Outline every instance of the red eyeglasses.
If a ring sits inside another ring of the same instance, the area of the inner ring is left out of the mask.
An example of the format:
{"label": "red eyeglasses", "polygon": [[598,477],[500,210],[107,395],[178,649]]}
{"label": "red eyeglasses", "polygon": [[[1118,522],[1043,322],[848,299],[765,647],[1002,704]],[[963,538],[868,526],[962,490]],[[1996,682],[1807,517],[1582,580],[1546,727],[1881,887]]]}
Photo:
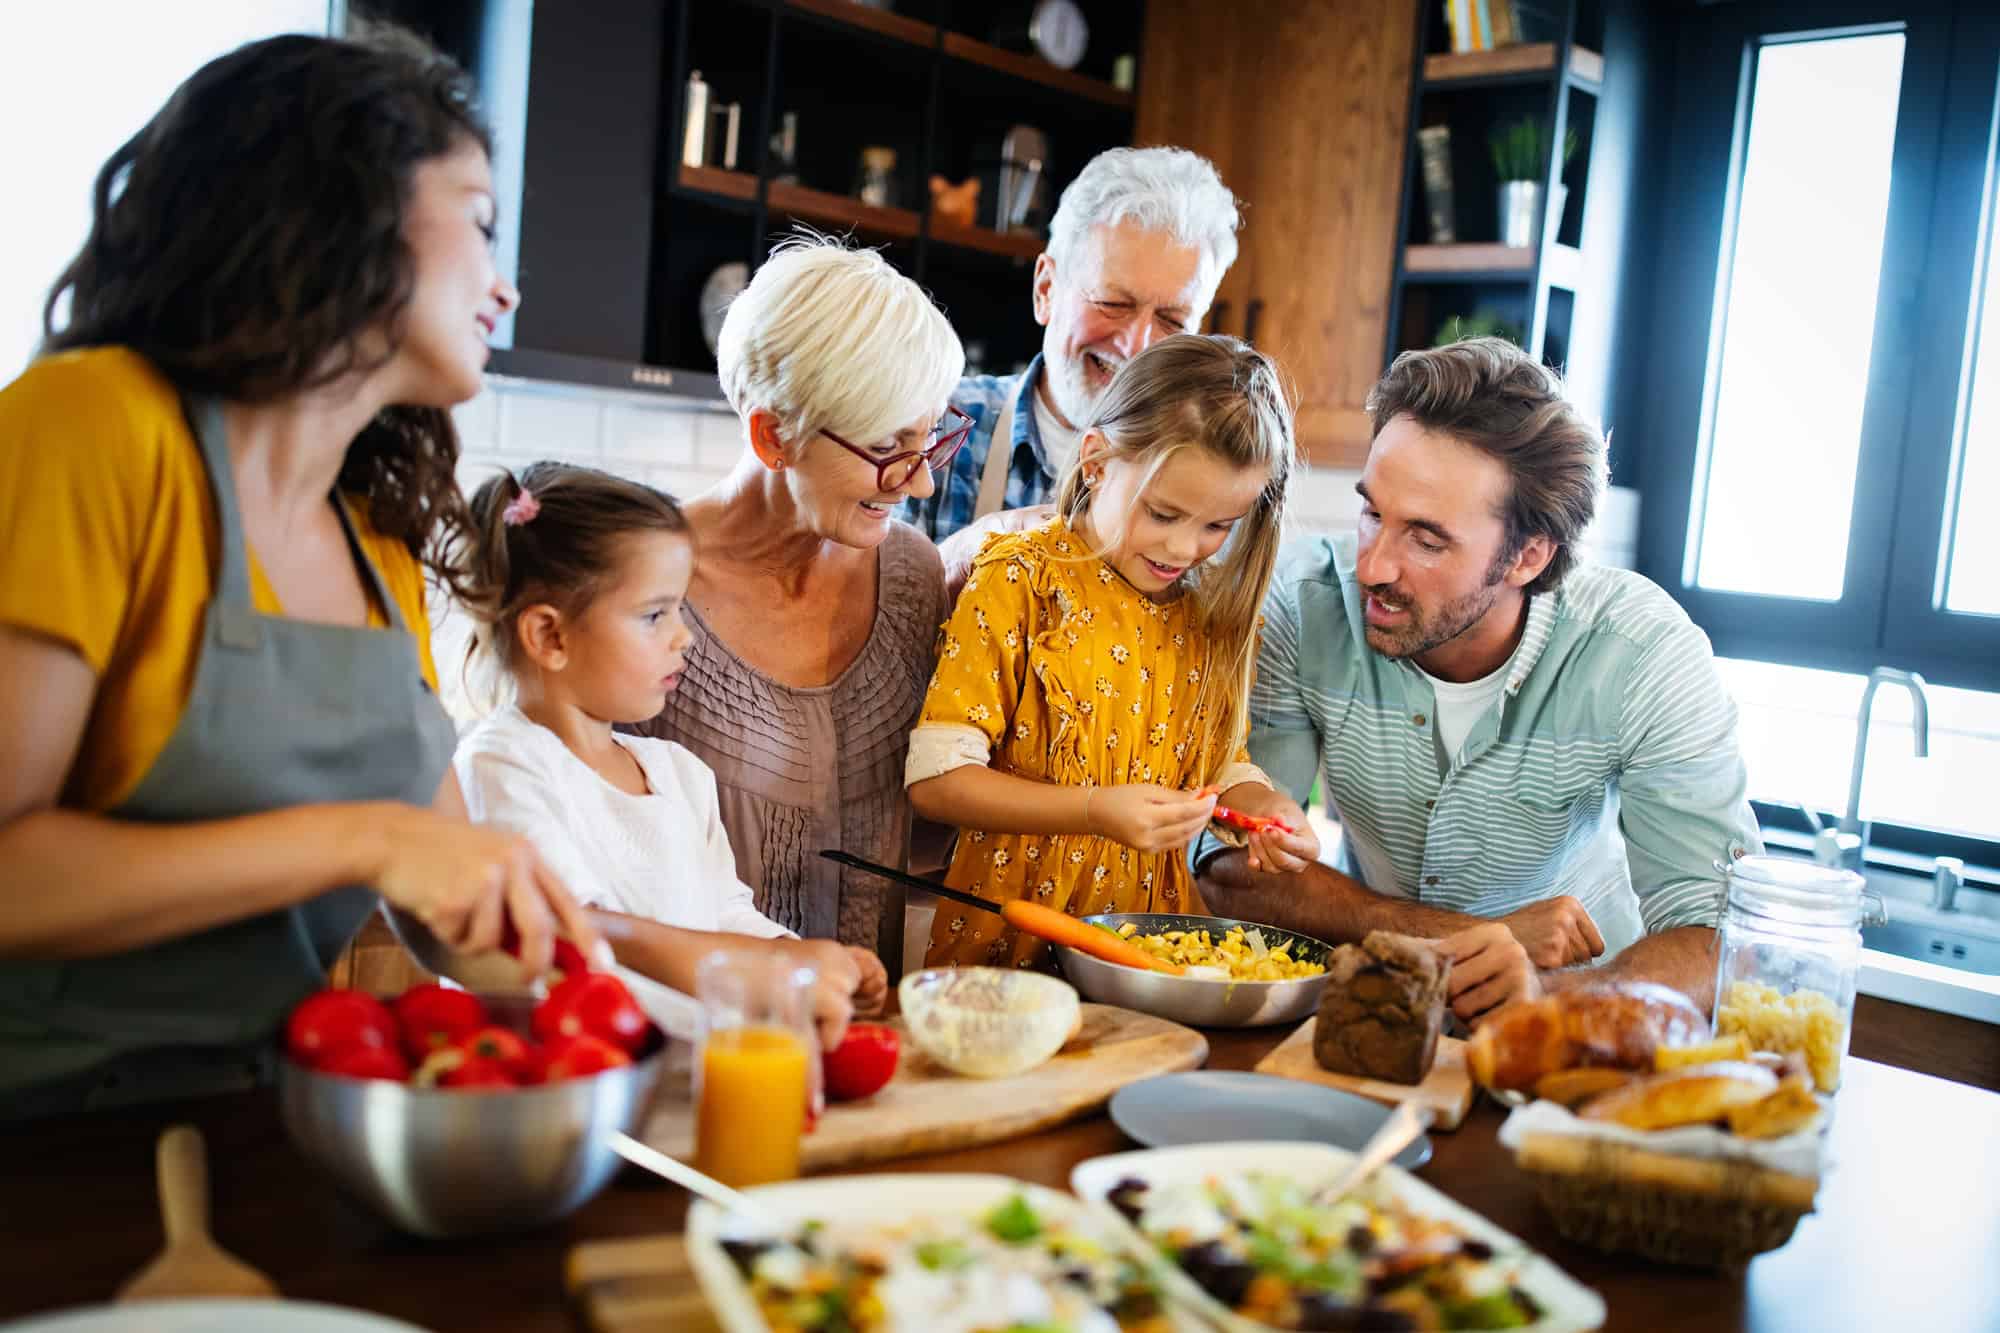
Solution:
{"label": "red eyeglasses", "polygon": [[915,476],[919,468],[928,465],[934,472],[942,470],[964,443],[975,423],[971,417],[954,406],[947,406],[945,416],[929,433],[930,443],[922,450],[895,454],[885,458],[879,458],[829,430],[820,431],[839,446],[876,467],[878,491],[885,493],[898,491]]}

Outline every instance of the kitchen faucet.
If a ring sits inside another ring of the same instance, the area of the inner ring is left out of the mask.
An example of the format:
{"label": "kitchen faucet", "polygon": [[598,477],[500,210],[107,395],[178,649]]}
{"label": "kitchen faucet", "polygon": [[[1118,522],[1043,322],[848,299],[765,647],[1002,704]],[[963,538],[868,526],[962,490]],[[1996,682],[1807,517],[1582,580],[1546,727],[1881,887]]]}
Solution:
{"label": "kitchen faucet", "polygon": [[1923,678],[1917,673],[1878,665],[1870,673],[1861,702],[1846,813],[1839,823],[1839,833],[1855,835],[1853,841],[1841,840],[1840,853],[1845,867],[1859,872],[1863,869],[1869,838],[1869,826],[1860,819],[1859,812],[1873,701],[1876,690],[1883,684],[1899,685],[1909,690],[1913,701],[1913,733],[1915,756],[1921,758],[1928,757],[1928,713]]}

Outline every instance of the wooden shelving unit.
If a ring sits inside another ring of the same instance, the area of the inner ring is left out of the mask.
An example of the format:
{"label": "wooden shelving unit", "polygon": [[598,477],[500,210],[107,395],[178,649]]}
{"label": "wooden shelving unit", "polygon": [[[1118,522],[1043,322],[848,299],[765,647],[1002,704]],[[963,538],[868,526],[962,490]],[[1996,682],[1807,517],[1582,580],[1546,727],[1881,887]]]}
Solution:
{"label": "wooden shelving unit", "polygon": [[891,239],[914,239],[921,232],[922,218],[912,210],[871,205],[853,197],[787,183],[774,183],[768,187],[767,206],[771,212],[810,222],[840,227],[851,226],[864,233]]}
{"label": "wooden shelving unit", "polygon": [[[1465,281],[1469,279],[1513,276],[1525,281],[1535,274],[1536,250],[1531,247],[1511,247],[1493,243],[1459,243],[1446,245],[1414,244],[1405,247],[1403,267],[1406,281]],[[1581,271],[1581,253],[1576,247],[1554,243],[1544,258],[1544,277],[1553,285],[1572,291]]]}
{"label": "wooden shelving unit", "polygon": [[1112,84],[1063,70],[1033,57],[1004,49],[961,34],[946,32],[941,49],[948,56],[1125,110],[1131,110],[1135,104],[1134,94],[1118,89]]}
{"label": "wooden shelving unit", "polygon": [[897,40],[925,47],[936,46],[939,31],[935,25],[848,0],[786,0],[785,8],[854,26]]}
{"label": "wooden shelving unit", "polygon": [[679,168],[678,183],[682,188],[744,202],[754,201],[757,190],[757,178],[749,173],[708,166],[689,166],[684,164]]}
{"label": "wooden shelving unit", "polygon": [[[660,153],[645,305],[647,362],[706,370],[713,364],[698,309],[707,281],[727,264],[760,265],[772,243],[798,224],[855,237],[929,290],[969,343],[980,344],[980,368],[1011,369],[1033,356],[1042,336],[1020,298],[1028,264],[1046,249],[1043,231],[998,231],[1004,133],[1016,122],[1044,132],[1042,217],[1077,170],[1099,151],[1132,142],[1135,97],[1110,83],[1117,56],[1139,49],[1144,8],[1127,0],[1082,0],[1093,16],[1093,45],[1074,72],[987,41],[988,8],[968,3],[898,3],[888,10],[850,0],[658,0],[669,58],[662,65]],[[710,108],[736,104],[742,111],[733,168],[683,165],[687,80],[695,70],[704,76]],[[958,226],[933,213],[926,183],[933,176],[981,184],[973,226]],[[888,208],[861,202],[857,158],[870,146],[895,153]],[[771,146],[785,117],[797,117],[793,155],[782,164]],[[579,95],[589,87],[588,72],[578,73]]]}
{"label": "wooden shelving unit", "polygon": [[1109,83],[1055,67],[1035,57],[998,47],[967,35],[941,30],[935,25],[846,0],[784,0],[786,9],[849,25],[916,46],[937,48],[949,57],[1129,111],[1135,104],[1134,95]]}
{"label": "wooden shelving unit", "polygon": [[[771,213],[841,230],[849,229],[878,238],[897,240],[915,239],[922,229],[923,218],[913,210],[872,206],[852,197],[775,181],[770,185],[765,201]],[[964,227],[933,218],[929,238],[937,243],[1018,259],[1033,259],[1043,251],[1047,242],[1036,232],[1001,232],[981,227]],[[746,203],[755,202],[758,179],[751,174],[712,167],[681,166],[677,181],[683,191]]]}
{"label": "wooden shelving unit", "polygon": [[[1530,34],[1544,40],[1481,51],[1453,52],[1439,6],[1423,4],[1410,91],[1410,128],[1385,363],[1402,350],[1430,345],[1459,319],[1501,330],[1535,356],[1561,367],[1569,362],[1585,268],[1580,248],[1585,209],[1604,206],[1590,186],[1598,107],[1605,95],[1606,6],[1645,0],[1558,0]],[[1504,228],[1499,172],[1491,160],[1495,135],[1524,125],[1540,132],[1532,162],[1510,167],[1551,192],[1561,186],[1565,198],[1529,245],[1512,247],[1496,243]],[[1430,151],[1444,154],[1443,173],[1448,182],[1451,231],[1430,217],[1422,135],[1435,127],[1447,133],[1429,141]],[[1580,150],[1572,162],[1562,145],[1574,134]],[[1457,243],[1431,244],[1434,236],[1456,234]]]}
{"label": "wooden shelving unit", "polygon": [[[1553,43],[1532,43],[1476,52],[1431,54],[1424,59],[1423,77],[1426,88],[1440,88],[1486,81],[1550,74],[1556,69],[1557,46]],[[1586,87],[1594,88],[1602,84],[1604,63],[1601,53],[1573,44],[1570,49],[1570,75]]]}
{"label": "wooden shelving unit", "polygon": [[931,223],[930,236],[933,242],[1030,261],[1040,255],[1046,247],[1046,240],[1036,233],[1021,231],[1003,233],[982,227],[962,227],[934,218]]}

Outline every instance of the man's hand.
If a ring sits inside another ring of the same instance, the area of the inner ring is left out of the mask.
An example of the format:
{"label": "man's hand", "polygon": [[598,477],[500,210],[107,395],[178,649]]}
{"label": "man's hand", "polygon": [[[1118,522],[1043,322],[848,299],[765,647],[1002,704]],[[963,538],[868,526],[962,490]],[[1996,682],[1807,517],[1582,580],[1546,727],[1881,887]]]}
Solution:
{"label": "man's hand", "polygon": [[1578,899],[1565,895],[1535,903],[1499,918],[1521,944],[1534,967],[1549,970],[1586,963],[1604,953],[1605,942],[1588,913]]}
{"label": "man's hand", "polygon": [[1290,828],[1289,834],[1274,828],[1263,832],[1246,832],[1250,869],[1296,873],[1317,862],[1320,854],[1318,839],[1302,809],[1282,793],[1260,783],[1240,783],[1220,795],[1217,804],[1247,816],[1274,818]]}
{"label": "man's hand", "polygon": [[1537,999],[1543,994],[1539,974],[1522,943],[1505,923],[1497,921],[1478,924],[1437,941],[1436,947],[1452,961],[1446,989],[1453,1012],[1464,1022],[1474,1025],[1489,1012],[1511,1001]]}
{"label": "man's hand", "polygon": [[954,603],[969,575],[972,563],[990,534],[1019,531],[1038,526],[1054,515],[1055,509],[1052,503],[1020,509],[998,511],[979,519],[949,536],[938,547],[945,569],[948,596]]}

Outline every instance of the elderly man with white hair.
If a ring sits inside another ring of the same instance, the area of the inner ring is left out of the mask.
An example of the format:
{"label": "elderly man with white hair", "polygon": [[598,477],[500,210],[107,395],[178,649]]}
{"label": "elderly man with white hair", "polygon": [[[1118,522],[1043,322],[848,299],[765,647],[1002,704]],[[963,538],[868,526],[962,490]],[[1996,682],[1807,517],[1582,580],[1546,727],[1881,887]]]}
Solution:
{"label": "elderly man with white hair", "polygon": [[773,253],[728,311],[717,349],[721,384],[742,423],[744,449],[729,477],[683,506],[695,539],[696,565],[683,612],[693,635],[680,683],[659,715],[636,730],[683,744],[712,769],[737,873],[755,892],[757,909],[798,934],[878,949],[894,978],[902,942],[901,900],[876,877],[843,871],[816,854],[831,847],[898,868],[906,863],[911,817],[903,782],[905,750],[931,674],[937,628],[949,610],[940,558],[930,542],[892,516],[902,502],[932,494],[931,464],[947,458],[971,425],[947,403],[965,363],[959,340],[925,292],[874,252],[812,237],[786,243]]}
{"label": "elderly man with white hair", "polygon": [[946,565],[960,576],[988,532],[1021,526],[1041,516],[1116,370],[1160,338],[1197,329],[1237,251],[1238,204],[1209,161],[1184,148],[1113,148],[1092,159],[1064,192],[1052,221],[1048,248],[1035,262],[1032,291],[1034,318],[1045,327],[1042,351],[1020,375],[971,375],[960,382],[951,403],[976,423],[929,496],[910,500],[905,517],[941,544]]}

